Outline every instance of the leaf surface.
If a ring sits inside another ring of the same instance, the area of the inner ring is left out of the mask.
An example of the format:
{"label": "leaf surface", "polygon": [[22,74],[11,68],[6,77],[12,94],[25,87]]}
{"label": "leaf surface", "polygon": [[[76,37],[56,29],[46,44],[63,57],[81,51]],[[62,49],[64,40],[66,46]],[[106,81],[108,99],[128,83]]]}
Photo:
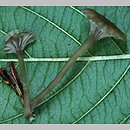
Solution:
{"label": "leaf surface", "polygon": [[[121,60],[121,59],[116,60],[88,61],[76,62],[74,66],[70,70],[63,79],[51,93],[47,97],[45,101],[36,109],[35,113],[37,117],[33,123],[49,124],[54,123],[58,124],[69,123],[80,123],[84,124],[91,123],[127,123],[127,120],[130,120],[130,72],[129,74],[130,66],[130,60],[128,59]],[[2,61],[1,59],[5,59],[16,58],[15,55],[7,55],[2,51],[5,35],[8,32],[15,29],[30,31],[34,33],[36,37],[36,42],[31,45],[27,48],[27,51],[31,57],[39,59],[40,58],[63,58],[70,57],[74,52],[86,39],[89,33],[89,23],[84,15],[79,11],[88,7],[0,7],[0,44],[0,67],[4,66],[8,68],[7,62]],[[89,7],[96,10],[117,25],[127,36],[127,43],[110,38],[106,38],[99,41],[95,47],[84,54],[85,57],[90,56],[109,56],[128,54],[130,53],[130,12],[128,7]],[[26,62],[27,73],[30,83],[30,87],[31,99],[35,96],[50,83],[65,63],[66,62],[38,62]],[[25,123],[22,106],[19,99],[10,87],[1,82],[0,85],[0,123]]]}

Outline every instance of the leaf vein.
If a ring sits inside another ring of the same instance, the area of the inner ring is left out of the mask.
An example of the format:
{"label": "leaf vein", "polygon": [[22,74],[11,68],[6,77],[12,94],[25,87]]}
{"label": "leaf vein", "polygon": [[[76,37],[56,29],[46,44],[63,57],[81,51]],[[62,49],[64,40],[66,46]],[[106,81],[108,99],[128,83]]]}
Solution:
{"label": "leaf vein", "polygon": [[28,11],[43,19],[55,27],[61,31],[69,37],[74,40],[77,44],[82,45],[82,43],[81,43],[75,38],[71,35],[65,30],[59,26],[55,23],[51,21],[47,18],[43,16],[32,10],[26,7],[22,6],[20,7],[23,8],[23,9]]}
{"label": "leaf vein", "polygon": [[80,118],[73,122],[73,124],[74,124],[78,122],[91,112],[93,110],[105,99],[106,99],[106,98],[117,86],[121,81],[123,78],[127,73],[130,67],[130,63],[128,66],[120,77],[110,90],[100,99],[97,103],[86,112],[80,117],[78,117]]}

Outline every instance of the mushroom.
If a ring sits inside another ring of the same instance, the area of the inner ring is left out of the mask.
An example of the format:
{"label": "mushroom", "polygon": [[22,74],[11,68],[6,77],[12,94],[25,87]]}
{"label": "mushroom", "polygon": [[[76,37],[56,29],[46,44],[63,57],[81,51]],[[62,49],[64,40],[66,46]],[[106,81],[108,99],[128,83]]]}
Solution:
{"label": "mushroom", "polygon": [[94,35],[94,37],[98,40],[99,40],[106,37],[113,37],[117,39],[120,39],[126,41],[127,39],[125,34],[117,27],[110,21],[100,14],[95,11],[96,10],[91,9],[87,9],[82,11],[88,18],[90,23],[90,36],[93,35]]}
{"label": "mushroom", "polygon": [[56,76],[44,90],[40,92],[37,96],[33,98],[31,102],[31,106],[33,109],[37,107],[43,100],[48,93],[61,81],[64,76],[68,71],[73,64],[75,63],[78,58],[79,57],[83,55],[86,51],[88,49],[94,45],[99,40],[106,37],[113,37],[117,39],[125,40],[126,42],[126,35],[117,27],[111,22],[103,16],[95,11],[96,10],[90,9],[85,9],[87,10],[83,10],[83,11],[88,18],[90,23],[90,31],[89,36],[87,42],[86,42],[77,49],[77,50],[66,63],[61,70]]}
{"label": "mushroom", "polygon": [[12,31],[8,33],[6,38],[5,41],[4,49],[3,50],[7,53],[15,53],[17,56],[19,64],[20,70],[20,79],[22,83],[23,87],[24,97],[24,111],[26,119],[31,120],[32,118],[32,114],[30,106],[30,97],[29,88],[29,84],[26,74],[25,63],[23,57],[23,52],[26,46],[34,41],[35,39],[33,34],[29,32],[23,31],[15,30],[13,31]]}

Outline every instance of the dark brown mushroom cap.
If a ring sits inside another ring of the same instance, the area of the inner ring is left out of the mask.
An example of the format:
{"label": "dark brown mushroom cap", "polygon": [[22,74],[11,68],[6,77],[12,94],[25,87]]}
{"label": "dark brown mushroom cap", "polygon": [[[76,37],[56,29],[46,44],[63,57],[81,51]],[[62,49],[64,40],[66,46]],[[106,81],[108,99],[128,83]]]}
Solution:
{"label": "dark brown mushroom cap", "polygon": [[6,38],[5,41],[4,49],[3,50],[7,52],[5,53],[17,53],[19,51],[23,51],[28,44],[32,43],[35,39],[34,35],[32,33],[24,31],[23,31],[16,30],[12,31],[8,33]]}
{"label": "dark brown mushroom cap", "polygon": [[91,22],[92,22],[97,25],[106,36],[106,37],[110,36],[111,37],[115,37],[113,38],[124,40],[126,41],[127,39],[126,35],[117,27],[110,21],[106,18],[100,14],[95,11],[96,10],[91,9],[88,9],[81,11],[86,14],[90,21]]}

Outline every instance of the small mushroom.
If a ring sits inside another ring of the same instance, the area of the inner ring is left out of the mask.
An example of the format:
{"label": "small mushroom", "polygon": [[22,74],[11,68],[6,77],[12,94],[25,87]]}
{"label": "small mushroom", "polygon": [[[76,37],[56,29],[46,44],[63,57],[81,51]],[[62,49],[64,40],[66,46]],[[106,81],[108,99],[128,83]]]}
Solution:
{"label": "small mushroom", "polygon": [[35,97],[32,99],[31,103],[31,107],[34,108],[38,106],[43,100],[48,93],[61,81],[64,76],[68,71],[70,68],[82,54],[86,52],[86,50],[93,46],[95,42],[105,37],[112,37],[123,40],[126,40],[126,35],[118,28],[111,22],[103,16],[98,13],[95,11],[91,9],[87,9],[83,11],[86,15],[87,15],[90,22],[90,31],[89,36],[87,42],[86,42],[81,46],[79,48],[66,63],[61,70],[52,81],[48,86]]}
{"label": "small mushroom", "polygon": [[28,80],[26,74],[25,63],[23,57],[23,52],[27,45],[33,42],[35,39],[33,34],[29,32],[23,31],[16,30],[12,31],[8,33],[6,38],[5,41],[4,49],[3,50],[7,53],[15,53],[17,56],[19,64],[20,70],[20,79],[23,85],[24,97],[24,107],[25,117],[28,119],[32,119],[31,114],[32,116],[32,113],[30,107],[30,100],[29,85]]}
{"label": "small mushroom", "polygon": [[96,10],[91,9],[88,9],[81,11],[86,14],[85,15],[88,17],[91,27],[90,25],[91,29],[90,27],[90,33],[93,33],[89,35],[92,35],[93,34],[97,40],[99,40],[105,37],[113,37],[117,39],[120,39],[126,41],[127,39],[125,34],[116,26],[110,21],[100,14],[95,11]]}

